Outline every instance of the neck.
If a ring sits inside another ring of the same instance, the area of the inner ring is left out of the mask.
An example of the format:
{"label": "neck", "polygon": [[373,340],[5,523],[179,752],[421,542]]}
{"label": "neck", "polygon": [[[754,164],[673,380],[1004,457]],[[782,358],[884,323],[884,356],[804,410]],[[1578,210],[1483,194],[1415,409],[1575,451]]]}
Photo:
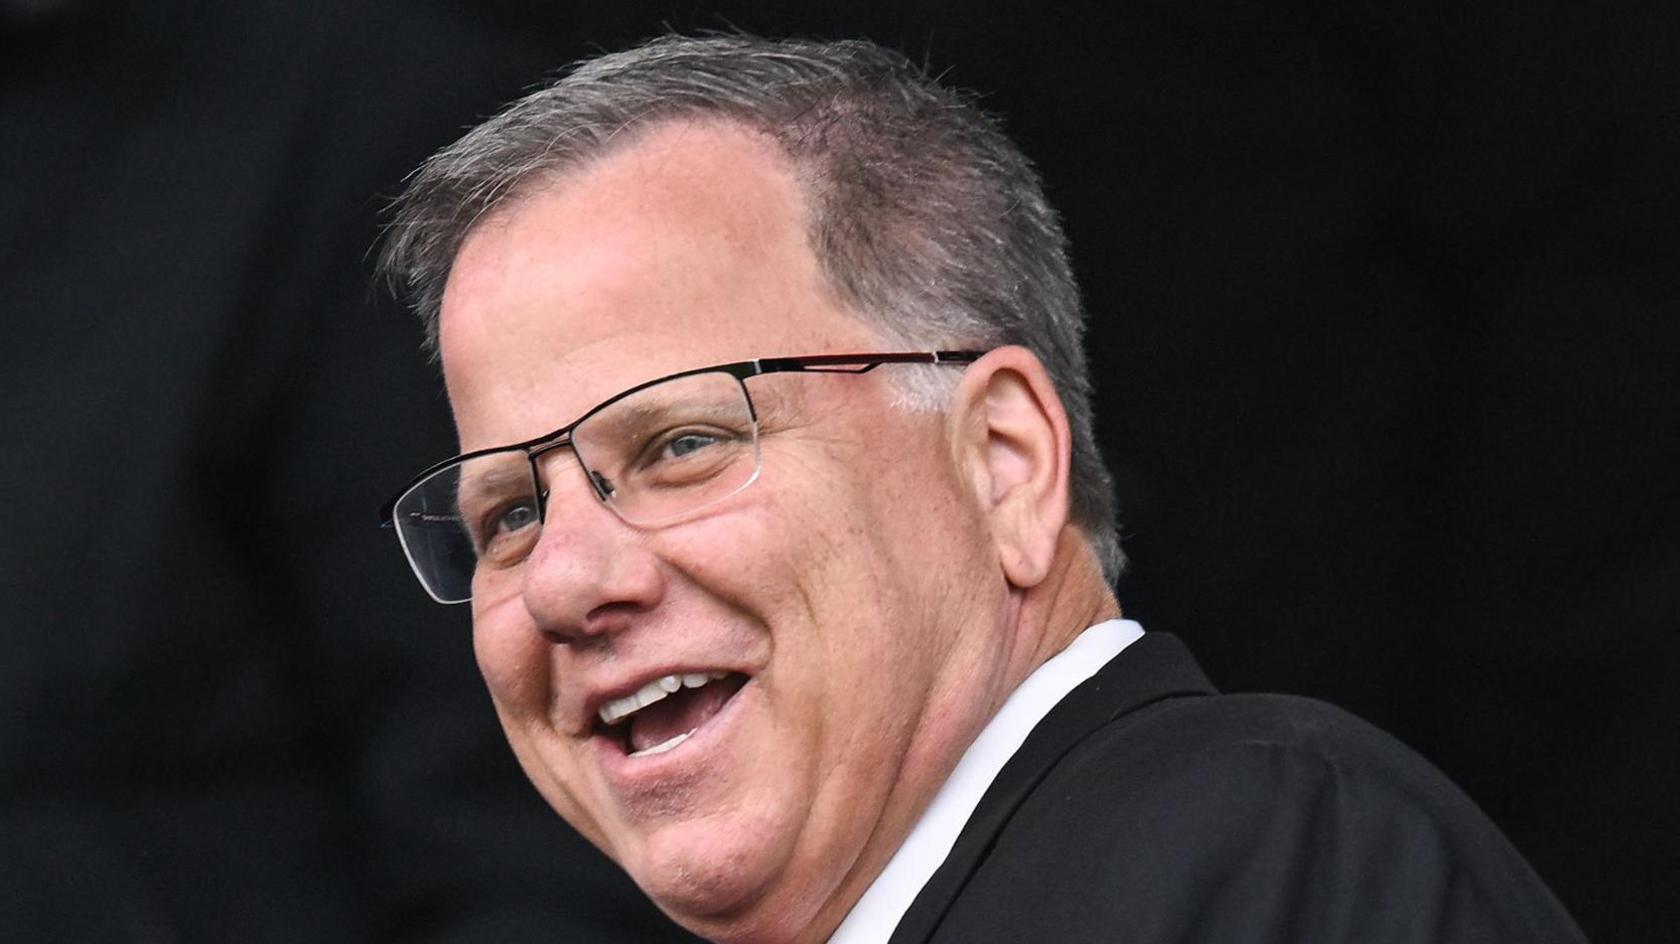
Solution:
{"label": "neck", "polygon": [[1031,587],[1019,589],[1011,602],[1017,650],[1011,664],[1013,680],[1008,687],[1010,692],[1033,671],[1064,649],[1089,626],[1122,616],[1122,609],[1114,593],[1102,576],[1095,554],[1082,534],[1072,527],[1064,529],[1059,539],[1055,562],[1043,581]]}

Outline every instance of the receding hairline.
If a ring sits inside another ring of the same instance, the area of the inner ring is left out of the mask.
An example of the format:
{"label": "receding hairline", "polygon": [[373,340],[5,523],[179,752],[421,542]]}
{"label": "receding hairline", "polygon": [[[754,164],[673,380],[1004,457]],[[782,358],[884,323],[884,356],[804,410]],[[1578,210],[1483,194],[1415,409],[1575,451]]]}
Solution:
{"label": "receding hairline", "polygon": [[803,160],[786,146],[785,140],[758,123],[736,115],[711,112],[681,112],[648,117],[617,129],[604,144],[585,151],[567,151],[557,156],[551,164],[533,169],[508,185],[467,224],[459,228],[444,269],[430,329],[435,339],[441,334],[443,309],[458,263],[470,242],[485,229],[504,225],[534,203],[578,185],[587,186],[590,175],[646,146],[667,146],[677,152],[685,135],[713,133],[750,142],[787,184],[797,213],[797,227],[805,249],[810,253],[818,276],[815,287],[839,308],[885,336],[896,335],[878,315],[863,311],[834,280],[822,252],[816,187],[823,169],[811,160]]}

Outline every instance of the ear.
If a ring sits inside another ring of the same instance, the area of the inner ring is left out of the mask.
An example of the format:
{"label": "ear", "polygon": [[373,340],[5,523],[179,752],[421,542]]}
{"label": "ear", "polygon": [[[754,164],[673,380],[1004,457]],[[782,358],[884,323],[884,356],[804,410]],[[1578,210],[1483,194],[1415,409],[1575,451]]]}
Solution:
{"label": "ear", "polygon": [[1043,365],[1034,354],[1021,346],[1007,346],[991,351],[967,369],[951,403],[952,444],[988,520],[1000,566],[1010,585],[1025,589],[1039,584],[1050,573],[1061,533],[1067,523],[1071,437],[1066,413]]}

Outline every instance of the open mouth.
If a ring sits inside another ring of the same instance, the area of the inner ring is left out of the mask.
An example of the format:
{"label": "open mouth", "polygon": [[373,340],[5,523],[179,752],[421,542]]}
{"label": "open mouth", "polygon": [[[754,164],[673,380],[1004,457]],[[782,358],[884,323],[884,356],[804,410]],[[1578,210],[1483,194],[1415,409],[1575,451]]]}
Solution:
{"label": "open mouth", "polygon": [[749,680],[741,673],[718,671],[675,673],[651,681],[630,695],[609,701],[599,709],[596,733],[617,743],[629,757],[645,757],[660,754],[673,749],[685,741],[720,710]]}

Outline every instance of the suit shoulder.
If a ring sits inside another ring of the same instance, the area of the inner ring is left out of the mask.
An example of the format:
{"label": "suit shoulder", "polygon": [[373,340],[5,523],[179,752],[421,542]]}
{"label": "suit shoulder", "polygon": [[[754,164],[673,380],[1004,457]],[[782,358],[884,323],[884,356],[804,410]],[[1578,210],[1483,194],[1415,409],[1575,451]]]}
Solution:
{"label": "suit shoulder", "polygon": [[1332,843],[1343,849],[1406,846],[1414,860],[1445,863],[1493,855],[1492,886],[1528,879],[1506,872],[1527,869],[1494,824],[1442,773],[1395,738],[1339,708],[1310,699],[1276,695],[1214,695],[1167,699],[1107,723],[1079,742],[1050,769],[1017,812],[1015,827],[1063,835],[1067,843],[1091,848],[1162,847],[1187,860],[1257,855],[1261,848],[1299,850],[1314,843]]}
{"label": "suit shoulder", "polygon": [[1458,798],[1458,792],[1435,767],[1391,735],[1336,706],[1309,698],[1272,694],[1221,694],[1167,699],[1110,721],[1090,734],[1064,758],[1061,766],[1083,778],[1087,775],[1131,777],[1151,770],[1147,779],[1160,779],[1178,771],[1204,777],[1211,770],[1225,769],[1254,787],[1292,771],[1303,775],[1315,770],[1375,779],[1397,790]]}
{"label": "suit shoulder", "polygon": [[[1579,941],[1579,930],[1497,829],[1446,777],[1396,739],[1338,708],[1309,699],[1272,695],[1206,695],[1169,698],[1116,718],[1087,735],[1047,770],[996,837],[982,874],[996,889],[1033,887],[1069,913],[1083,908],[1082,929],[1129,927],[1139,940]],[[1036,875],[1052,861],[1080,864],[1050,885],[1037,885]],[[1064,933],[1059,940],[1108,939]],[[1256,936],[1257,925],[1273,927],[1277,934]]]}

